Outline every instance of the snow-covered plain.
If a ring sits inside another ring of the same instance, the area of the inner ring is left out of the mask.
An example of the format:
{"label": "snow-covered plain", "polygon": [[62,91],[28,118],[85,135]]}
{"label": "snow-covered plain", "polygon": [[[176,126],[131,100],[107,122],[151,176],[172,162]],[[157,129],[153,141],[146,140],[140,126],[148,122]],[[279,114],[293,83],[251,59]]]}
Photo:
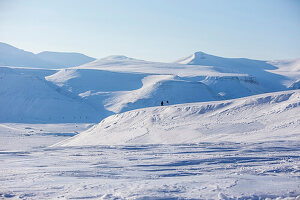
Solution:
{"label": "snow-covered plain", "polygon": [[[245,59],[223,58],[206,54],[202,52],[197,53],[173,63],[161,63],[139,60],[122,56],[112,56],[77,67],[59,70],[53,70],[6,67],[0,67],[0,199],[269,199],[300,199],[300,91],[290,89],[299,89],[300,74],[298,61],[274,61],[270,62]],[[157,107],[162,100],[169,100],[170,105]]]}
{"label": "snow-covered plain", "polygon": [[300,145],[299,141],[273,141],[261,143],[209,143],[166,145],[103,146],[51,148],[40,148],[29,151],[8,151],[0,153],[0,184],[1,193],[0,197],[4,198],[13,197],[13,199],[264,199],[268,198],[273,199],[299,199],[300,191],[299,170],[300,163],[299,159]]}

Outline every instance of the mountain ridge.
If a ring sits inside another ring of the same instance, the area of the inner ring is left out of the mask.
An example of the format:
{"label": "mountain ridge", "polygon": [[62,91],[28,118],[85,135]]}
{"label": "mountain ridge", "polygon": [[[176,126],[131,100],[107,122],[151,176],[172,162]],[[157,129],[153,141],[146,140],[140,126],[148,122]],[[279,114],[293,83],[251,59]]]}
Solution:
{"label": "mountain ridge", "polygon": [[[256,60],[223,58],[206,54],[200,51],[200,56],[205,56],[202,60],[206,60],[205,65],[154,62],[135,59],[120,55],[113,55],[75,67],[53,70],[6,67],[0,67],[0,92],[3,102],[1,106],[0,121],[5,122],[22,122],[21,116],[26,116],[28,121],[59,122],[97,122],[110,115],[141,108],[157,106],[162,101],[167,101],[171,104],[191,103],[233,99],[265,93],[282,91],[299,88],[300,72],[296,61],[283,61],[271,63]],[[49,99],[44,98],[48,95],[45,91],[49,92]],[[13,106],[14,112],[9,111]],[[81,112],[74,111],[82,108]],[[14,102],[18,107],[10,103]],[[35,112],[42,109],[43,112]],[[60,107],[65,105],[66,109]],[[57,109],[46,109],[52,107]]]}
{"label": "mountain ridge", "polygon": [[37,54],[36,55],[40,58],[47,61],[55,63],[57,63],[58,66],[65,67],[73,67],[82,65],[93,61],[97,59],[85,55],[81,53],[71,52],[56,52],[48,51],[44,51]]}
{"label": "mountain ridge", "polygon": [[81,65],[95,60],[95,58],[92,58],[80,53],[62,52],[55,52],[45,51],[37,54],[27,51],[18,48],[8,44],[0,42],[0,66],[26,67],[41,68],[51,69],[60,68],[72,67]]}

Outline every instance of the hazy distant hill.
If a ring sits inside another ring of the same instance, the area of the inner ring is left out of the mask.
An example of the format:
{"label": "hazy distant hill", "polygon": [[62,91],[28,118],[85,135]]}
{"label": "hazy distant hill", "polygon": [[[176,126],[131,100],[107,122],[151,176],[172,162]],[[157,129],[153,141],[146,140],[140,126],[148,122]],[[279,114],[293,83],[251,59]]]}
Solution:
{"label": "hazy distant hill", "polygon": [[85,55],[80,53],[59,52],[53,52],[45,51],[38,54],[36,55],[40,58],[46,61],[48,61],[52,63],[56,63],[62,66],[67,67],[73,67],[85,64],[93,61],[97,59]]}
{"label": "hazy distant hill", "polygon": [[36,54],[20,49],[5,43],[0,43],[0,66],[10,66],[23,67],[46,68],[62,68],[78,66],[95,60],[95,59],[79,53],[52,52],[43,52]]}
{"label": "hazy distant hill", "polygon": [[3,66],[8,66],[27,67],[37,67],[44,68],[55,67],[55,64],[40,58],[36,55],[31,52],[25,51],[12,46],[7,44],[3,43],[0,42],[0,65]]}

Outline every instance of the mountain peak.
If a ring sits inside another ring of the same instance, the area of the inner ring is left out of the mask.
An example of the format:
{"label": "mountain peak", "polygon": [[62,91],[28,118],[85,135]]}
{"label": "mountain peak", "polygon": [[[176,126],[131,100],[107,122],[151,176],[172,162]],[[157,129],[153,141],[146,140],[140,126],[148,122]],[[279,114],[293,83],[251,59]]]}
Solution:
{"label": "mountain peak", "polygon": [[204,59],[208,56],[211,56],[201,51],[196,51],[198,52],[195,52],[191,55],[189,56],[184,58],[177,61],[176,62],[176,63],[185,64],[195,64],[195,61],[202,60],[200,59]]}
{"label": "mountain peak", "polygon": [[122,55],[110,55],[112,56],[108,56],[101,59],[102,60],[116,60],[120,61],[127,60],[134,60],[136,59],[132,58]]}
{"label": "mountain peak", "polygon": [[0,65],[6,66],[27,67],[51,68],[61,68],[77,66],[93,61],[96,58],[92,58],[80,53],[68,52],[55,52],[45,51],[37,54],[17,48],[11,45],[1,42],[0,43]]}
{"label": "mountain peak", "polygon": [[209,54],[205,54],[207,53],[200,51],[198,51],[193,54],[193,55],[198,56],[202,56],[207,55]]}

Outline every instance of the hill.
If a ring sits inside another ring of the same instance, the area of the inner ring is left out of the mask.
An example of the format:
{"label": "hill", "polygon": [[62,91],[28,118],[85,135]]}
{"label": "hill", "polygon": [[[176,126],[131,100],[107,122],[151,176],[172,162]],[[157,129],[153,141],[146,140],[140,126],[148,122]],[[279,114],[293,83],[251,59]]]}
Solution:
{"label": "hill", "polygon": [[7,44],[3,43],[0,42],[0,66],[8,66],[27,67],[31,67],[46,68],[55,67],[55,63],[54,63],[41,59],[31,52],[25,51],[12,46]]}
{"label": "hill", "polygon": [[[173,63],[163,63],[140,60],[123,56],[110,56],[79,66],[66,69],[54,70],[34,69],[10,67],[0,67],[0,81],[1,109],[0,122],[20,122],[25,119],[29,122],[41,121],[45,123],[64,122],[88,122],[93,123],[98,122],[110,115],[124,112],[135,109],[159,106],[161,101],[169,101],[170,105],[179,104],[225,100],[243,97],[270,92],[295,89],[299,87],[300,74],[294,62],[278,62],[253,61],[253,63],[265,63],[258,66],[254,65],[252,71],[242,70],[233,72],[232,68],[240,68],[235,64],[230,68],[215,66],[212,61],[210,66]],[[228,62],[232,62],[228,57]],[[241,69],[246,68],[246,64]],[[249,60],[244,62],[251,63]]]}
{"label": "hill", "polygon": [[0,122],[39,123],[85,122],[97,122],[100,117],[102,118],[107,116],[99,109],[94,108],[93,106],[83,102],[81,98],[67,91],[64,91],[55,85],[45,80],[45,76],[51,75],[57,71],[53,70],[37,69],[16,68],[0,67],[0,115]]}
{"label": "hill", "polygon": [[103,120],[97,125],[82,133],[72,138],[57,144],[57,146],[69,146],[131,144],[166,144],[189,143],[212,142],[257,142],[277,140],[299,140],[300,122],[300,91],[297,90],[281,92],[264,94],[232,100],[201,103],[183,104],[168,106],[148,108],[135,110],[111,116]]}
{"label": "hill", "polygon": [[90,57],[80,53],[59,52],[53,52],[46,51],[36,54],[38,57],[46,61],[48,61],[52,63],[56,63],[58,65],[56,66],[65,67],[73,67],[78,66],[91,62],[95,60],[95,58]]}

